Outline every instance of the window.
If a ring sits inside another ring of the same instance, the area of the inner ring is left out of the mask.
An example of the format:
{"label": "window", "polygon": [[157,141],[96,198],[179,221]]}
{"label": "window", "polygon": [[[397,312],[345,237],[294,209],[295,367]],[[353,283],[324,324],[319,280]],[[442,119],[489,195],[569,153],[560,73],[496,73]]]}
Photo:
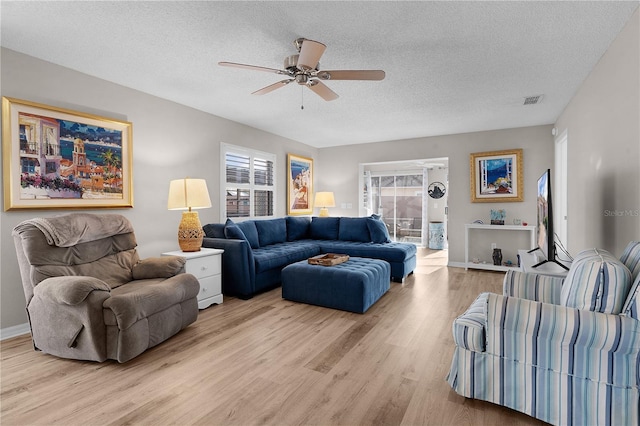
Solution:
{"label": "window", "polygon": [[275,155],[246,148],[222,143],[221,148],[221,168],[223,174],[221,178],[221,194],[225,194],[225,199],[221,203],[221,218],[238,218],[273,217],[276,196],[275,175]]}

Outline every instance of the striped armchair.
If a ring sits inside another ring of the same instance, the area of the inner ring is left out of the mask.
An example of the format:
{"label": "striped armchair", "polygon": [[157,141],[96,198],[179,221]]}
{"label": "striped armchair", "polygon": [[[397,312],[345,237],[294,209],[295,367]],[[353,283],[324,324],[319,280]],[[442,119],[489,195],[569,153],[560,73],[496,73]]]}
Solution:
{"label": "striped armchair", "polygon": [[455,350],[447,381],[457,393],[468,398],[480,399],[508,407],[553,424],[586,425],[638,425],[640,421],[640,242],[631,242],[619,260],[604,250],[588,250],[577,254],[565,279],[510,271],[505,276],[502,295],[487,293],[480,294],[467,311],[453,322]]}

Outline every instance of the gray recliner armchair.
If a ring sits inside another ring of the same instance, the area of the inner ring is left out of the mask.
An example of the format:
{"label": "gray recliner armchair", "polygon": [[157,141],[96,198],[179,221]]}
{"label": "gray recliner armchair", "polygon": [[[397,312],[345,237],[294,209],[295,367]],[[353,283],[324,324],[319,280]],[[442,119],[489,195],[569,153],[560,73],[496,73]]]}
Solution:
{"label": "gray recliner armchair", "polygon": [[115,214],[100,214],[74,213],[55,217],[30,219],[19,224],[12,230],[19,263],[34,347],[46,353],[65,358],[99,361],[110,359],[125,362],[171,337],[195,321],[198,315],[197,298],[199,283],[193,275],[184,273],[185,258],[169,256],[140,260],[135,248],[137,244],[131,223],[123,216]]}

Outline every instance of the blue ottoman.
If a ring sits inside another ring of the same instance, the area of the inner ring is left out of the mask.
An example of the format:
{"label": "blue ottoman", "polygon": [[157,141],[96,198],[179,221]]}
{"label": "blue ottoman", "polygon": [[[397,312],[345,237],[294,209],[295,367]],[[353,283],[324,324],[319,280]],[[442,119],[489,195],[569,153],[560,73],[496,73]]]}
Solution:
{"label": "blue ottoman", "polygon": [[281,278],[282,282],[282,297],[288,300],[359,313],[364,313],[383,295],[387,292],[390,286],[390,264],[384,260],[352,257],[347,262],[332,266],[312,265],[306,260],[289,265],[282,270]]}

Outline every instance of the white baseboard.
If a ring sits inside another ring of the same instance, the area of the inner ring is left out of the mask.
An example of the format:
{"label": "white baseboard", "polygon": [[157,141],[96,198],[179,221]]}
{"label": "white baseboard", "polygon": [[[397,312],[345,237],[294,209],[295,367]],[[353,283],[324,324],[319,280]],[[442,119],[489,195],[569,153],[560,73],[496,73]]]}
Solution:
{"label": "white baseboard", "polygon": [[453,262],[449,261],[447,266],[452,267],[465,268],[466,266],[465,262]]}
{"label": "white baseboard", "polygon": [[26,334],[30,333],[30,328],[28,323],[24,323],[19,325],[0,329],[0,341]]}

